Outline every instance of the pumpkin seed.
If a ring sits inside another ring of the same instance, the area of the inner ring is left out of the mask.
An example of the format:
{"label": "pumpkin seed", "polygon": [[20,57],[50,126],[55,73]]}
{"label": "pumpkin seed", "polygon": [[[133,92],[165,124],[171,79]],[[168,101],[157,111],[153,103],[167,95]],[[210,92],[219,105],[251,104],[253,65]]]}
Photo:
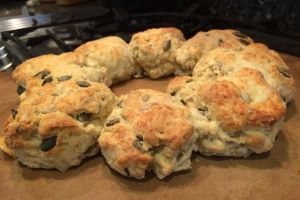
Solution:
{"label": "pumpkin seed", "polygon": [[171,94],[171,96],[175,96],[176,95],[176,91],[173,91]]}
{"label": "pumpkin seed", "polygon": [[17,89],[18,96],[19,95],[20,95],[27,90],[26,89],[26,88],[20,85],[19,85]]}
{"label": "pumpkin seed", "polygon": [[143,143],[143,141],[140,141],[136,139],[133,141],[133,146],[139,150],[142,151]]}
{"label": "pumpkin seed", "polygon": [[171,40],[170,39],[165,41],[164,40],[163,46],[163,50],[166,51],[170,49],[171,45]]}
{"label": "pumpkin seed", "polygon": [[141,135],[136,135],[136,138],[133,142],[133,146],[138,149],[138,150],[143,151],[143,136]]}
{"label": "pumpkin seed", "polygon": [[121,108],[123,107],[123,101],[119,101],[117,104],[118,107]]}
{"label": "pumpkin seed", "polygon": [[197,109],[204,115],[208,110],[208,107],[204,106]]}
{"label": "pumpkin seed", "polygon": [[291,77],[290,72],[286,70],[279,70],[279,71],[284,77],[289,78]]}
{"label": "pumpkin seed", "polygon": [[246,103],[250,103],[250,98],[248,94],[244,92],[241,92],[240,97],[241,95],[241,97]]}
{"label": "pumpkin seed", "polygon": [[240,43],[247,46],[250,44],[248,41],[241,39],[239,39]]}
{"label": "pumpkin seed", "polygon": [[44,80],[42,84],[42,86],[53,81],[52,77],[51,76],[45,79]]}
{"label": "pumpkin seed", "polygon": [[76,82],[78,86],[83,87],[89,87],[90,85],[90,83],[85,81],[78,81]]}
{"label": "pumpkin seed", "polygon": [[238,37],[242,38],[246,38],[249,37],[245,34],[240,32],[234,32],[233,34]]}
{"label": "pumpkin seed", "polygon": [[142,95],[142,99],[145,103],[146,102],[149,100],[150,96],[148,95],[144,95],[143,97]]}
{"label": "pumpkin seed", "polygon": [[39,78],[43,79],[50,74],[50,71],[46,70],[42,70],[44,71],[41,71],[35,74],[34,77],[41,77]]}
{"label": "pumpkin seed", "polygon": [[115,124],[120,122],[120,119],[118,118],[114,118],[116,119],[113,119],[106,123],[106,126],[111,126]]}
{"label": "pumpkin seed", "polygon": [[180,162],[181,157],[182,159],[183,153],[181,152],[179,152],[176,158],[178,162],[179,160]]}
{"label": "pumpkin seed", "polygon": [[124,168],[124,170],[127,176],[130,176],[130,172],[129,172],[128,168]]}
{"label": "pumpkin seed", "polygon": [[58,81],[63,82],[68,80],[72,78],[72,76],[66,75],[65,76],[61,76],[57,78]]}
{"label": "pumpkin seed", "polygon": [[242,131],[238,131],[236,132],[228,132],[228,135],[231,137],[239,137],[245,133]]}
{"label": "pumpkin seed", "polygon": [[45,152],[51,150],[56,144],[57,136],[53,136],[53,137],[43,139],[41,144],[40,145],[40,149]]}
{"label": "pumpkin seed", "polygon": [[284,96],[280,95],[283,101],[286,102],[286,98]]}
{"label": "pumpkin seed", "polygon": [[218,40],[218,45],[221,45],[223,42],[223,40],[221,39]]}
{"label": "pumpkin seed", "polygon": [[13,109],[12,110],[12,116],[14,120],[15,118],[18,113],[18,111]]}
{"label": "pumpkin seed", "polygon": [[86,122],[87,121],[91,118],[92,114],[92,113],[83,112],[81,113],[80,114],[76,116],[76,119],[81,122]]}
{"label": "pumpkin seed", "polygon": [[136,135],[136,137],[139,141],[143,141],[143,136],[141,135]]}

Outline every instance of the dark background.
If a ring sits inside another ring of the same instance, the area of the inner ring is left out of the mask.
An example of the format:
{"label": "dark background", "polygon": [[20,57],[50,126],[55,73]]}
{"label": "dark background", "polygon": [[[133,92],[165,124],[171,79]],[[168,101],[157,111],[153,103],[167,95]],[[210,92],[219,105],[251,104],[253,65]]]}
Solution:
{"label": "dark background", "polygon": [[[148,0],[144,1],[138,0],[119,0],[111,1],[99,0],[92,3],[100,4],[108,8],[112,3],[110,2],[116,2],[130,13],[145,12],[170,11],[182,12],[192,4],[198,4],[200,5],[196,12],[197,14],[205,16],[215,16],[241,22],[260,25],[261,24],[271,27],[277,30],[299,33],[300,31],[300,0],[224,0],[186,0],[182,1],[170,0]],[[11,12],[8,14],[18,14],[17,10],[20,5],[24,5],[26,1],[8,0],[0,0],[0,15],[5,16],[4,9],[11,8]],[[56,10],[70,9],[70,7],[64,7]],[[76,6],[84,6],[82,4]],[[44,8],[43,12],[45,12]]]}

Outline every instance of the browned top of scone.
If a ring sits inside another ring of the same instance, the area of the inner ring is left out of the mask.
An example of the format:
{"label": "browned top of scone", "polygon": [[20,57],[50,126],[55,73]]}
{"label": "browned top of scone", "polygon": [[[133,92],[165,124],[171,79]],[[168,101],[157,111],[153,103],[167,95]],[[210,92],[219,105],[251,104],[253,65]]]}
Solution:
{"label": "browned top of scone", "polygon": [[208,47],[217,47],[215,46],[229,48],[240,50],[244,48],[246,46],[254,42],[253,41],[248,35],[247,35],[237,30],[230,29],[222,30],[218,29],[214,29],[207,32],[205,34]]}
{"label": "browned top of scone", "polygon": [[129,79],[135,72],[135,64],[132,58],[130,50],[128,45],[122,38],[115,36],[109,36],[88,42],[80,46],[71,53],[73,54],[64,55],[64,57],[72,61],[77,64],[87,67],[91,67],[106,70],[107,74],[111,79],[112,83],[116,83],[125,80]]}
{"label": "browned top of scone", "polygon": [[138,66],[142,67],[145,71],[148,76],[152,78],[157,78],[169,75],[174,73],[176,65],[175,58],[175,51],[182,45],[185,40],[184,36],[180,30],[175,28],[158,28],[148,29],[142,32],[135,33],[132,38],[129,44],[133,57]]}
{"label": "browned top of scone", "polygon": [[224,30],[216,29],[215,30],[211,30],[207,32],[199,32],[194,36],[188,40],[177,50],[176,55],[176,60],[181,66],[182,70],[190,70],[190,74],[191,73],[195,65],[199,59],[211,50],[218,48],[227,48],[237,50],[241,50],[245,47],[253,42],[253,40],[245,34],[235,30],[228,29]]}
{"label": "browned top of scone", "polygon": [[285,106],[277,92],[268,85],[259,71],[251,69],[243,68],[243,69],[234,74],[226,79],[214,81],[199,88],[198,93],[202,100],[208,104],[212,110],[217,120],[221,122],[224,128],[233,131],[241,130],[246,127],[270,127],[280,119],[282,118],[285,112]]}
{"label": "browned top of scone", "polygon": [[258,70],[247,68],[243,68],[228,75],[209,80],[201,80],[193,79],[193,81],[186,83],[185,80],[189,77],[179,77],[169,83],[168,92],[175,94],[177,98],[182,99],[186,102],[187,106],[191,106],[203,112],[208,112],[209,120],[215,120],[219,122],[223,129],[233,132],[249,128],[267,128],[272,126],[285,115],[285,106],[277,91],[266,83],[263,75]]}
{"label": "browned top of scone", "polygon": [[26,61],[21,64],[13,71],[12,76],[12,77],[18,84],[25,85],[26,81],[34,75],[39,72],[47,68],[52,66],[55,62],[55,64],[59,63],[58,60],[58,56],[50,54],[49,55],[45,55],[26,60]]}
{"label": "browned top of scone", "polygon": [[[142,89],[140,90],[132,91],[126,95],[120,97],[118,105],[111,114],[105,127],[101,134],[99,141],[101,148],[107,150],[111,150],[115,152],[116,159],[119,164],[125,160],[129,163],[133,162],[144,163],[146,159],[148,164],[152,161],[152,151],[161,146],[168,146],[171,154],[181,148],[192,136],[194,132],[194,128],[190,120],[190,114],[186,108],[173,97],[167,94],[148,89]],[[138,141],[142,141],[144,145],[139,146]]]}
{"label": "browned top of scone", "polygon": [[65,81],[70,79],[79,80],[86,80],[90,81],[103,82],[109,85],[111,84],[109,80],[107,80],[107,74],[103,71],[92,68],[83,68],[76,64],[72,63],[70,59],[65,55],[70,55],[70,53],[66,54],[63,54],[59,56],[50,54],[37,57],[28,60],[21,64],[13,71],[12,76],[16,83],[28,89],[32,89],[40,86],[48,82],[60,82]]}
{"label": "browned top of scone", "polygon": [[170,81],[167,87],[167,92],[171,94],[173,96],[175,96],[177,91],[181,89],[184,84],[192,82],[196,79],[195,78],[188,76],[177,76],[170,80]]}
{"label": "browned top of scone", "polygon": [[36,89],[35,92],[27,96],[20,104],[18,110],[13,112],[4,127],[4,130],[6,134],[8,146],[15,148],[21,146],[25,137],[37,137],[46,138],[51,136],[60,130],[68,129],[72,134],[81,133],[88,122],[94,125],[101,125],[112,109],[115,98],[112,92],[104,84],[98,83],[92,83],[84,81],[77,81],[70,80],[57,84],[48,83],[41,87]]}
{"label": "browned top of scone", "polygon": [[117,164],[124,167],[128,167],[130,166],[134,167],[138,166],[145,169],[152,163],[153,159],[150,153],[144,152],[137,148],[132,145],[137,141],[137,136],[136,138],[135,132],[132,127],[122,123],[118,123],[113,126],[105,130],[105,132],[102,132],[101,137],[99,141],[101,149],[106,150],[112,150],[116,152],[114,156]]}
{"label": "browned top of scone", "polygon": [[288,67],[280,57],[279,54],[274,51],[269,49],[263,44],[253,43],[244,48],[242,51],[237,51],[230,49],[220,48],[213,50],[208,53],[202,58],[198,62],[193,72],[193,76],[208,79],[214,78],[221,75],[225,75],[242,68],[250,68],[255,69],[261,72],[268,83],[277,90],[286,102],[291,101],[294,91],[294,81]]}

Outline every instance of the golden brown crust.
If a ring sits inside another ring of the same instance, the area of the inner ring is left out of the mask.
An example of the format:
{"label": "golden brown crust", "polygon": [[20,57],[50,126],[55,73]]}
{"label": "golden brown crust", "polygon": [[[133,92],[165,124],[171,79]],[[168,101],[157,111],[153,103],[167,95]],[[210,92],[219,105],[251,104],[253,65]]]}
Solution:
{"label": "golden brown crust", "polygon": [[[146,89],[133,91],[126,95],[120,97],[119,103],[107,120],[107,125],[100,135],[99,142],[103,154],[109,165],[120,173],[127,176],[131,176],[139,179],[144,177],[146,170],[153,169],[158,177],[162,178],[177,170],[188,169],[190,161],[189,158],[193,147],[194,135],[194,128],[191,122],[191,117],[188,111],[181,103],[176,101],[173,97],[163,93],[151,90]],[[176,160],[179,152],[185,155],[186,161]],[[111,123],[113,121],[116,123]]]}
{"label": "golden brown crust", "polygon": [[254,43],[252,39],[246,35],[236,30],[227,29],[225,30],[214,29],[216,30],[211,30],[207,32],[199,32],[194,36],[185,42],[176,52],[176,61],[180,66],[176,73],[179,75],[186,74],[184,75],[191,74],[196,64],[200,58],[210,51],[217,48],[225,48],[237,50],[241,50],[245,48],[248,44]]}
{"label": "golden brown crust", "polygon": [[15,82],[20,85],[26,88],[26,91],[33,90],[37,87],[39,87],[46,83],[46,82],[57,83],[67,80],[72,79],[76,81],[81,80],[79,81],[85,80],[89,81],[102,82],[108,85],[111,85],[111,81],[107,77],[107,72],[101,70],[88,67],[83,68],[79,65],[71,62],[71,59],[67,58],[70,53],[59,56],[50,54],[37,57],[28,60],[21,64],[13,71],[12,76]]}
{"label": "golden brown crust", "polygon": [[[26,87],[26,93],[22,94],[20,108],[10,116],[4,126],[5,139],[0,138],[0,147],[6,152],[17,157],[19,161],[30,167],[37,168],[56,168],[64,172],[70,167],[80,164],[81,160],[98,152],[96,142],[101,132],[98,143],[107,162],[112,168],[124,175],[140,179],[144,177],[146,171],[152,170],[159,178],[163,178],[176,171],[190,169],[191,152],[196,149],[205,155],[236,156],[247,156],[254,152],[259,153],[268,151],[272,148],[276,135],[280,128],[285,112],[285,105],[282,99],[287,102],[291,100],[293,93],[294,81],[287,66],[276,52],[268,49],[265,45],[253,43],[251,38],[234,30],[213,30],[206,32],[200,32],[186,42],[181,31],[175,28],[157,28],[134,34],[129,45],[120,38],[112,36],[89,42],[79,47],[73,52],[57,55],[45,55],[23,62],[13,73],[13,78],[19,84]],[[197,63],[192,77],[186,76],[173,78],[167,89],[171,95],[151,90],[137,90],[122,96],[115,105],[115,97],[105,85],[92,82],[104,82],[108,85],[129,79],[135,74],[141,75],[141,67],[150,78],[157,78],[174,74],[189,75]]]}
{"label": "golden brown crust", "polygon": [[135,71],[135,64],[132,58],[130,50],[128,45],[122,38],[115,36],[109,36],[96,40],[88,42],[82,45],[73,51],[73,55],[67,55],[68,59],[72,60],[73,59],[75,63],[85,66],[100,69],[106,71],[111,80],[113,84],[130,79],[134,75]]}
{"label": "golden brown crust", "polygon": [[0,136],[0,149],[8,155],[12,157],[12,158],[16,158],[16,156],[14,152],[6,145],[4,139],[5,141],[5,137],[4,136]]}
{"label": "golden brown crust", "polygon": [[213,79],[217,77],[232,73],[234,71],[240,70],[242,68],[250,68],[255,69],[261,72],[267,83],[277,90],[284,100],[285,102],[289,102],[292,99],[294,91],[294,81],[292,77],[288,67],[282,60],[279,55],[275,51],[269,50],[266,46],[262,44],[254,43],[246,47],[241,51],[234,50],[221,48],[213,50],[208,53],[203,57],[199,61],[196,65],[192,76],[204,79]]}
{"label": "golden brown crust", "polygon": [[147,76],[154,79],[170,75],[174,73],[178,63],[175,62],[175,51],[182,45],[185,40],[183,35],[181,31],[175,28],[153,28],[145,31],[134,34],[129,44],[133,57],[138,66],[144,69]]}
{"label": "golden brown crust", "polygon": [[225,81],[220,81],[211,83],[199,88],[197,95],[199,95],[204,102],[211,108],[211,112],[214,113],[214,117],[218,120],[225,129],[232,132],[235,132],[244,128],[247,123],[247,106],[241,97],[239,93],[238,89],[232,82],[223,80]]}
{"label": "golden brown crust", "polygon": [[98,151],[88,152],[96,143],[105,119],[110,113],[115,103],[115,97],[111,91],[105,85],[100,83],[78,82],[72,80],[68,80],[58,84],[48,83],[41,87],[36,88],[34,93],[26,96],[23,100],[14,116],[10,116],[4,128],[6,145],[17,155],[19,161],[30,167],[37,168],[55,168],[61,171],[65,171],[72,166],[78,165],[85,157],[93,155]]}
{"label": "golden brown crust", "polygon": [[142,169],[145,170],[150,166],[153,160],[153,158],[150,154],[144,153],[143,153],[132,145],[135,139],[136,139],[132,129],[128,126],[120,124],[118,124],[114,126],[110,129],[111,130],[104,133],[99,141],[102,151],[105,151],[115,149],[121,152],[119,155],[116,155],[116,161],[115,159],[116,164],[123,167],[124,168],[128,168],[129,166]]}
{"label": "golden brown crust", "polygon": [[259,153],[268,151],[272,148],[275,138],[283,119],[285,112],[285,105],[276,90],[269,85],[260,71],[250,68],[242,68],[231,73],[226,74],[222,76],[217,76],[213,79],[199,79],[195,78],[187,83],[185,80],[188,77],[177,77],[171,81],[167,91],[171,94],[174,93],[175,96],[186,104],[190,109],[194,119],[194,124],[198,133],[197,145],[200,152],[206,155],[235,156],[247,156],[254,152]]}
{"label": "golden brown crust", "polygon": [[[48,67],[52,65],[53,63],[57,63],[57,56],[50,54],[46,55],[45,55],[37,57],[30,59],[27,60],[18,66],[17,67],[13,72],[12,74],[12,78],[16,81],[15,82],[21,85],[26,85],[26,81],[30,78],[35,74],[42,70],[41,68]],[[37,64],[32,64],[35,63]]]}

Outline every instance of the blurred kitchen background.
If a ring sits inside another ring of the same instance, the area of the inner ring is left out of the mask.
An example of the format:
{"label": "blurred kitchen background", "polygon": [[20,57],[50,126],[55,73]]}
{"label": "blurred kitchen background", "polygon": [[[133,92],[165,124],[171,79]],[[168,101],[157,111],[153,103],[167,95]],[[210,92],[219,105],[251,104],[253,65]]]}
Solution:
{"label": "blurred kitchen background", "polygon": [[152,27],[173,26],[181,29],[187,38],[202,30],[231,28],[238,29],[253,37],[255,41],[266,43],[273,49],[300,57],[300,0],[200,0],[196,1],[190,0],[179,1],[173,0],[153,0],[149,1],[133,0],[100,0],[96,1],[90,0],[31,0],[27,1],[17,0],[0,0],[0,71],[11,71],[16,65],[29,58],[48,53],[56,54],[72,50],[84,42],[108,35],[117,35],[129,42],[132,33]]}

